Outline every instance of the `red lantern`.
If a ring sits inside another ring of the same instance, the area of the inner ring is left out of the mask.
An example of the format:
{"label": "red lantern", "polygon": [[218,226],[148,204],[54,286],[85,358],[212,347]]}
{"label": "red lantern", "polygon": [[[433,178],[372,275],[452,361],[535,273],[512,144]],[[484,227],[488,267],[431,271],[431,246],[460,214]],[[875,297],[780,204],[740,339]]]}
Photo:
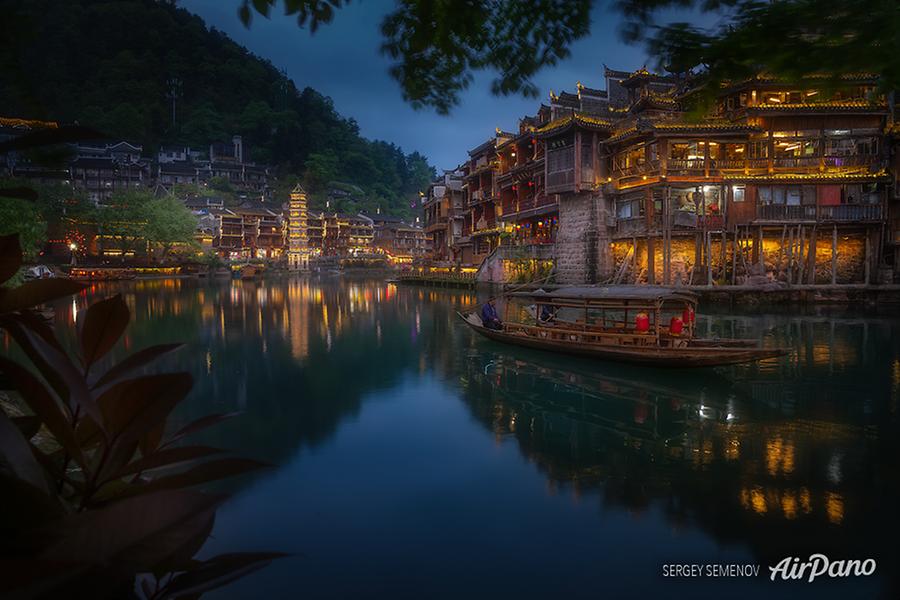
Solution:
{"label": "red lantern", "polygon": [[673,316],[670,322],[670,333],[674,335],[680,335],[682,332],[684,323],[682,319],[676,316]]}
{"label": "red lantern", "polygon": [[683,312],[682,319],[684,323],[693,323],[695,320],[695,313],[692,307],[686,307]]}
{"label": "red lantern", "polygon": [[635,328],[637,332],[644,333],[648,331],[650,326],[649,317],[647,313],[641,312],[636,315],[635,322]]}

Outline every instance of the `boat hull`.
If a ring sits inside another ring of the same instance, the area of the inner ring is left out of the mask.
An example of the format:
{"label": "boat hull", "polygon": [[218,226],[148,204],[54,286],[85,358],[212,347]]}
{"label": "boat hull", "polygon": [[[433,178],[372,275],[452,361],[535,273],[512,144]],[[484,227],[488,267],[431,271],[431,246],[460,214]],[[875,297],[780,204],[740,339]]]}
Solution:
{"label": "boat hull", "polygon": [[628,348],[619,346],[581,343],[572,343],[489,329],[466,318],[466,316],[458,313],[461,319],[471,328],[488,339],[509,344],[572,355],[584,356],[598,359],[653,366],[678,368],[719,366],[751,362],[783,356],[787,352],[781,349],[766,349],[730,344],[726,342],[720,345],[709,345],[709,341],[698,340],[700,345],[681,348],[660,348],[654,347]]}

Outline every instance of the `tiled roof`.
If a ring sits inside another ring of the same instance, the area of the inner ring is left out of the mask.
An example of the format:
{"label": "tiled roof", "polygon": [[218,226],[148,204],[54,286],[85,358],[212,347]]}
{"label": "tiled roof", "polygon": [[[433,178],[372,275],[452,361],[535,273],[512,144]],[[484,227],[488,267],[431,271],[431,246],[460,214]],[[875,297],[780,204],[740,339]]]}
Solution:
{"label": "tiled roof", "polygon": [[577,113],[554,120],[534,132],[539,135],[545,135],[573,124],[593,129],[601,129],[608,130],[612,125],[611,121],[588,115]]}

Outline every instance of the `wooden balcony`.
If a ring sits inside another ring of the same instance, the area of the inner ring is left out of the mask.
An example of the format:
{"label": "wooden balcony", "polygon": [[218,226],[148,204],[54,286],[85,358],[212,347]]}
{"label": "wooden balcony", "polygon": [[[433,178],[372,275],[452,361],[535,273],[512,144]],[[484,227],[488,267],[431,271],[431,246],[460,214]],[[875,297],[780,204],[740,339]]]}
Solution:
{"label": "wooden balcony", "polygon": [[565,192],[573,189],[575,182],[575,168],[564,170],[551,172],[547,173],[546,192],[550,194]]}
{"label": "wooden balcony", "polygon": [[757,220],[762,221],[791,222],[805,221],[824,223],[838,222],[843,223],[868,223],[881,221],[884,217],[883,205],[879,204],[863,204],[819,205],[798,206],[794,205],[762,205],[757,207]]}
{"label": "wooden balcony", "polygon": [[706,171],[706,161],[703,159],[669,159],[667,162],[667,174],[679,176],[703,176]]}
{"label": "wooden balcony", "polygon": [[[680,231],[688,231],[701,229],[714,231],[725,229],[725,218],[721,215],[698,215],[689,211],[675,210],[670,216],[671,230]],[[644,235],[648,233],[658,233],[662,231],[663,215],[657,214],[648,220],[646,216],[635,217],[617,220],[615,237],[627,237],[635,235]]]}

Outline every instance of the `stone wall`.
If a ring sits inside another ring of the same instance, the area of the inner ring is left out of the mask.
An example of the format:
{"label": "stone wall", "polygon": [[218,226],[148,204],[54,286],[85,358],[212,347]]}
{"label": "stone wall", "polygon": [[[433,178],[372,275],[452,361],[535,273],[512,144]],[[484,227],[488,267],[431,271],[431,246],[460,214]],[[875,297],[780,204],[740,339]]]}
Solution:
{"label": "stone wall", "polygon": [[604,280],[610,276],[613,264],[610,243],[610,230],[607,226],[608,207],[606,198],[600,193],[566,194],[560,197],[559,226],[556,244],[557,259],[556,264],[556,279],[559,283],[572,284],[592,283]]}

